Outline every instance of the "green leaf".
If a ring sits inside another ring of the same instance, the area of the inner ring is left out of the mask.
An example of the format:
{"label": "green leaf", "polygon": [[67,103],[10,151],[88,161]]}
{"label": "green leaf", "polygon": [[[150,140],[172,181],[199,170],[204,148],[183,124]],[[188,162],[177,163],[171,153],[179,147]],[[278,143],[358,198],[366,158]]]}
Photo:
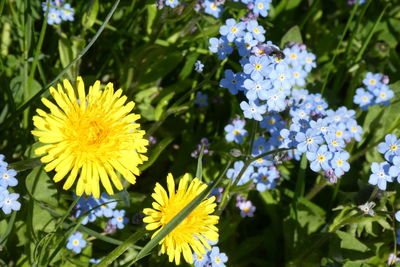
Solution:
{"label": "green leaf", "polygon": [[182,59],[182,53],[177,51],[173,51],[172,49],[166,50],[168,49],[160,49],[161,57],[155,58],[151,62],[147,63],[152,65],[145,65],[142,67],[146,68],[146,73],[141,79],[141,83],[147,83],[152,82],[160,78],[168,77],[168,74],[176,68]]}
{"label": "green leaf", "polygon": [[277,199],[275,199],[269,190],[265,190],[267,191],[261,192],[259,193],[262,199],[265,203],[267,205],[271,205],[276,204],[274,205],[278,204],[278,203]]}
{"label": "green leaf", "polygon": [[358,251],[363,252],[367,251],[368,249],[368,247],[357,239],[357,238],[350,234],[346,232],[340,231],[339,230],[335,232],[341,240],[341,245],[340,243],[341,248]]}
{"label": "green leaf", "polygon": [[32,218],[32,225],[33,229],[36,233],[41,231],[49,233],[54,231],[56,224],[55,222],[55,218],[51,216],[49,212],[41,208],[42,207],[35,202],[33,205]]}
{"label": "green leaf", "polygon": [[202,161],[204,150],[204,144],[201,145],[200,153],[198,157],[196,173],[196,177],[200,180],[202,180],[202,176],[203,170]]}
{"label": "green leaf", "polygon": [[40,158],[34,158],[32,159],[31,159],[20,161],[10,164],[9,165],[10,168],[15,170],[19,172],[25,170],[32,169],[36,167],[40,166],[43,164],[40,160]]}
{"label": "green leaf", "polygon": [[329,227],[329,232],[332,232],[338,229],[345,224],[347,220],[351,219],[353,217],[358,214],[358,211],[353,208],[355,207],[348,206],[344,206],[343,208],[342,206],[340,213],[335,217],[333,221]]}
{"label": "green leaf", "polygon": [[393,92],[395,93],[395,97],[397,95],[396,99],[397,98],[398,100],[400,93],[400,80],[398,81],[396,81],[396,82],[389,85],[390,89],[394,91]]}
{"label": "green leaf", "polygon": [[[72,48],[72,44],[70,40],[66,38],[60,38],[58,41],[58,47],[60,58],[61,64],[63,68],[66,68],[71,62],[73,58]],[[70,68],[68,71],[67,69],[67,74],[69,79],[72,79],[72,72]]]}
{"label": "green leaf", "polygon": [[301,0],[289,0],[285,8],[285,10],[290,10],[295,8],[303,1]]}
{"label": "green leaf", "polygon": [[285,33],[285,34],[282,38],[280,43],[280,47],[284,47],[285,44],[289,42],[303,43],[303,42],[299,26],[295,25]]}
{"label": "green leaf", "polygon": [[175,94],[174,90],[163,97],[158,103],[156,107],[154,112],[155,114],[155,120],[158,121],[160,120],[162,116],[165,112],[166,108],[170,101],[173,97]]}
{"label": "green leaf", "polygon": [[42,201],[52,206],[57,206],[57,200],[56,196],[57,194],[57,190],[54,184],[49,177],[42,167],[35,167],[26,178],[25,184],[28,191],[37,201]]}
{"label": "green leaf", "polygon": [[88,29],[92,27],[94,24],[96,20],[99,9],[99,4],[98,0],[92,0],[91,3],[89,10],[83,14],[82,20],[82,24],[84,28]]}
{"label": "green leaf", "polygon": [[8,222],[8,223],[4,220],[3,219],[0,223],[1,229],[5,229],[5,232],[1,231],[0,246],[0,248],[4,246],[5,245],[9,235],[10,235],[13,228],[17,212],[15,211],[13,211],[13,212]]}
{"label": "green leaf", "polygon": [[150,5],[146,5],[147,11],[147,18],[146,31],[148,35],[150,35],[152,31],[152,26],[157,13],[157,8],[155,4],[148,4]]}
{"label": "green leaf", "polygon": [[199,55],[198,53],[192,53],[194,52],[190,53],[186,56],[186,60],[185,64],[182,69],[179,75],[179,79],[182,80],[188,77],[192,72],[194,68],[194,65]]}

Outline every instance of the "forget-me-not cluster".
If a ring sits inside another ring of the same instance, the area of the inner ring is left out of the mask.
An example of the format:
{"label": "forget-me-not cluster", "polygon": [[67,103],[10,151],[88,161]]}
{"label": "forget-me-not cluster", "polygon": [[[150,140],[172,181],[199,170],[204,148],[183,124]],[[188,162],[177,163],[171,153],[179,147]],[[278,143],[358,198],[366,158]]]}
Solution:
{"label": "forget-me-not cluster", "polygon": [[365,87],[361,87],[356,89],[356,93],[353,99],[354,103],[360,106],[361,110],[367,110],[368,106],[379,105],[385,105],[385,106],[389,104],[390,100],[394,96],[394,92],[388,87],[389,80],[388,76],[378,73],[374,73],[368,72],[363,80],[363,83]]}
{"label": "forget-me-not cluster", "polygon": [[245,118],[262,121],[264,116],[268,114],[285,111],[287,104],[287,99],[291,93],[291,89],[295,86],[300,87],[305,85],[305,79],[307,74],[316,66],[315,61],[315,56],[311,53],[307,52],[304,45],[292,43],[283,51],[279,51],[279,48],[270,41],[265,42],[265,29],[255,20],[250,20],[238,22],[231,18],[226,20],[226,24],[220,27],[219,31],[221,36],[218,38],[214,37],[209,40],[210,45],[209,48],[211,52],[217,53],[220,60],[224,59],[236,49],[241,57],[239,62],[242,67],[242,72],[235,73],[230,69],[225,70],[225,76],[220,82],[220,86],[225,88],[235,95],[242,91],[247,101],[242,101],[240,105]]}
{"label": "forget-me-not cluster", "polygon": [[51,2],[47,6],[47,2],[42,3],[42,7],[45,14],[46,14],[48,8],[49,8],[48,13],[47,23],[50,25],[56,24],[60,24],[63,21],[73,21],[74,19],[74,10],[69,3],[64,3],[64,1],[60,0],[49,1]]}
{"label": "forget-me-not cluster", "polygon": [[210,250],[206,248],[206,253],[200,256],[199,256],[195,253],[193,253],[194,265],[196,267],[223,267],[227,266],[225,264],[228,260],[228,258],[226,254],[221,252],[218,246],[216,246],[217,242],[213,242],[209,240],[207,240],[211,248]]}
{"label": "forget-me-not cluster", "polygon": [[10,188],[14,187],[18,184],[18,180],[15,177],[17,173],[15,170],[8,168],[8,164],[5,160],[5,156],[0,153],[0,207],[5,214],[9,214],[13,211],[17,211],[21,209],[21,205],[18,199],[20,195],[18,193],[14,193],[10,192]]}
{"label": "forget-me-not cluster", "polygon": [[[388,182],[393,182],[395,178],[400,184],[400,140],[393,134],[389,134],[385,136],[385,141],[378,144],[378,152],[384,156],[385,161],[379,163],[374,161],[371,165],[371,174],[368,182],[373,185],[377,185],[380,190],[386,190]],[[400,222],[400,212],[398,215]]]}
{"label": "forget-me-not cluster", "polygon": [[[76,211],[75,213],[75,217],[78,218],[83,216],[82,222],[83,226],[90,222],[95,222],[99,218],[107,218],[108,220],[107,224],[105,227],[105,232],[112,233],[116,231],[116,229],[123,229],[129,221],[125,214],[127,212],[124,210],[116,210],[117,204],[116,200],[112,199],[107,193],[102,193],[100,198],[96,199],[91,194],[90,196],[84,195],[79,199],[77,205],[74,207]],[[68,240],[67,248],[74,251],[76,253],[80,253],[81,249],[86,246],[86,242],[83,238],[82,233],[77,232],[70,236]]]}

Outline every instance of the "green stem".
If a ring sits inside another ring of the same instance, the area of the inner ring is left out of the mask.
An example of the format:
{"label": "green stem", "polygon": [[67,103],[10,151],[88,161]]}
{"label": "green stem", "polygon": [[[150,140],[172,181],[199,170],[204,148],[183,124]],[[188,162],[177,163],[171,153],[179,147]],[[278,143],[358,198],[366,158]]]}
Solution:
{"label": "green stem", "polygon": [[330,207],[332,208],[333,205],[339,190],[340,186],[342,180],[340,179],[338,179],[337,184],[336,183],[335,188],[332,196],[331,201]]}
{"label": "green stem", "polygon": [[30,88],[32,85],[32,84],[34,76],[38,61],[38,59],[42,46],[46,30],[47,26],[48,15],[49,11],[50,0],[47,0],[47,4],[46,2],[47,8],[45,13],[45,17],[43,21],[40,33],[39,38],[35,51],[34,57],[31,68],[29,76],[28,85]]}
{"label": "green stem", "polygon": [[254,120],[252,122],[252,125],[253,123],[252,128],[251,137],[249,145],[247,152],[246,159],[251,158],[252,151],[255,138],[255,137],[257,130],[258,126],[258,122]]}
{"label": "green stem", "polygon": [[300,164],[300,171],[299,169],[296,185],[294,199],[297,199],[304,196],[305,186],[305,174],[307,167],[307,158],[305,152],[302,156]]}
{"label": "green stem", "polygon": [[306,199],[310,200],[316,195],[324,188],[325,188],[328,183],[327,179],[324,178],[320,175],[317,177],[322,179],[316,184],[314,186],[307,194],[305,197]]}
{"label": "green stem", "polygon": [[55,231],[57,231],[62,225],[66,219],[70,214],[72,210],[76,205],[81,198],[81,196],[77,196],[71,204],[66,212],[56,227]]}
{"label": "green stem", "polygon": [[368,35],[366,39],[363,43],[363,45],[359,51],[355,59],[355,63],[356,63],[361,60],[362,57],[371,39],[373,34],[375,33],[377,25],[378,25],[387,9],[389,6],[389,4],[386,4],[386,5],[382,11],[379,16]]}
{"label": "green stem", "polygon": [[353,40],[357,34],[358,32],[359,26],[363,17],[364,17],[366,11],[372,1],[367,1],[363,6],[360,15],[357,20],[356,24],[353,30],[347,45],[345,53],[345,57],[346,59],[350,58],[348,57],[351,50],[353,44]]}
{"label": "green stem", "polygon": [[392,212],[391,216],[392,220],[392,232],[393,236],[394,250],[394,254],[397,255],[397,240],[396,227],[395,223],[396,225],[395,212],[396,212],[393,204],[393,202],[391,206],[392,208]]}
{"label": "green stem", "polygon": [[204,150],[204,145],[202,142],[201,146],[200,151],[198,158],[196,173],[196,176],[201,182],[202,178],[202,161]]}

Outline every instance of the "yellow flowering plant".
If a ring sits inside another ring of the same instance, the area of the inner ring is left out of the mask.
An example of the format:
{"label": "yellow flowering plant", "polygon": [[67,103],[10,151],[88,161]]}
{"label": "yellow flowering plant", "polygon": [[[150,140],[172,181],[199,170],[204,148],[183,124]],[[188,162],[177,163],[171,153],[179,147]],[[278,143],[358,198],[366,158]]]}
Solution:
{"label": "yellow flowering plant", "polygon": [[37,115],[33,117],[34,126],[38,129],[31,131],[43,145],[35,150],[35,154],[42,155],[41,161],[46,164],[45,171],[49,172],[55,170],[55,174],[53,180],[58,183],[66,177],[63,187],[67,191],[76,181],[76,193],[79,197],[82,193],[91,194],[97,199],[100,195],[100,182],[110,196],[114,193],[112,184],[119,190],[123,190],[123,185],[117,175],[116,171],[132,184],[135,184],[139,171],[138,166],[148,159],[143,153],[147,153],[148,140],[144,139],[145,131],[139,130],[140,124],[136,122],[141,116],[131,112],[135,104],[131,101],[126,103],[127,97],[122,95],[122,89],[114,91],[113,84],[109,82],[102,91],[100,87],[100,81],[96,81],[86,94],[83,80],[79,76],[76,81],[77,87],[77,94],[68,80],[63,80],[63,87],[59,83],[56,89],[51,86],[49,90],[55,104],[46,98],[42,98],[42,102],[51,111],[47,113],[41,109],[37,109]]}
{"label": "yellow flowering plant", "polygon": [[[160,242],[162,254],[167,254],[170,262],[175,261],[176,265],[180,264],[181,253],[186,262],[193,263],[193,252],[200,257],[206,252],[206,248],[210,250],[210,246],[207,240],[214,241],[218,241],[218,229],[215,225],[219,222],[219,216],[211,215],[216,208],[215,197],[214,196],[203,199],[197,207]],[[190,183],[188,174],[185,174],[179,182],[178,188],[175,190],[175,182],[172,174],[168,174],[167,179],[167,183],[168,193],[158,182],[151,197],[156,201],[152,203],[152,208],[146,208],[142,211],[147,216],[142,220],[147,223],[146,230],[156,230],[151,237],[153,238],[185,207],[197,196],[207,188],[208,186],[195,177]]]}

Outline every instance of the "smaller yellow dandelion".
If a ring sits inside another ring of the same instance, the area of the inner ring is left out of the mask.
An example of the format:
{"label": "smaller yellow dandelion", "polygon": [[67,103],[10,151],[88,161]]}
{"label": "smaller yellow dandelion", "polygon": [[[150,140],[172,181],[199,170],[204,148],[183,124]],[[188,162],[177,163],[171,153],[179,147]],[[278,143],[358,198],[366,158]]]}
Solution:
{"label": "smaller yellow dandelion", "polygon": [[122,190],[123,186],[115,171],[119,172],[125,179],[134,184],[139,173],[137,166],[148,158],[142,154],[147,151],[148,140],[143,138],[145,132],[139,129],[140,125],[136,122],[141,116],[131,113],[134,106],[133,102],[126,103],[127,97],[122,95],[122,89],[114,91],[113,84],[109,82],[102,91],[100,87],[100,82],[97,80],[86,95],[82,77],[77,77],[77,94],[68,80],[63,80],[63,88],[59,83],[57,89],[50,87],[49,91],[55,102],[55,104],[43,97],[42,102],[50,110],[49,114],[40,109],[35,110],[39,114],[33,117],[33,122],[37,129],[32,132],[43,145],[35,150],[35,154],[42,155],[41,161],[47,165],[43,169],[48,172],[55,170],[54,182],[58,182],[67,177],[63,187],[67,191],[77,180],[76,193],[79,197],[84,192],[88,195],[92,194],[97,199],[100,195],[100,182],[111,196],[114,192],[110,180],[118,190]]}
{"label": "smaller yellow dandelion", "polygon": [[[212,249],[208,243],[207,240],[214,241],[218,241],[218,230],[215,225],[218,223],[219,217],[215,215],[210,215],[214,212],[216,205],[214,196],[203,200],[183,221],[162,240],[160,241],[162,254],[166,253],[169,257],[170,262],[174,261],[178,266],[180,262],[181,252],[186,262],[193,263],[193,252],[200,256],[206,253],[205,248]],[[208,186],[195,177],[189,184],[189,175],[185,174],[179,183],[177,190],[175,192],[175,183],[172,174],[168,174],[167,179],[168,195],[164,188],[157,182],[152,197],[156,201],[152,203],[152,208],[147,208],[143,210],[146,217],[142,220],[149,225],[145,226],[147,230],[153,230],[158,229],[152,236],[152,238],[163,229],[168,222],[172,219],[186,206]]]}

